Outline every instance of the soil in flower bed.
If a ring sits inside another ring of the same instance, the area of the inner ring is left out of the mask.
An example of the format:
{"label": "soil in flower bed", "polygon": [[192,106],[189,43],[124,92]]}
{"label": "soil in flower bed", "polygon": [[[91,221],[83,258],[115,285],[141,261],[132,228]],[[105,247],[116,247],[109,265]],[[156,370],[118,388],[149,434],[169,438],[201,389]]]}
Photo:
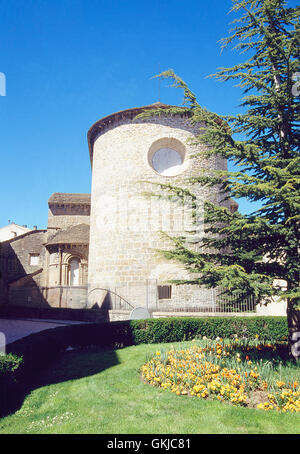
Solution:
{"label": "soil in flower bed", "polygon": [[253,391],[252,391],[246,402],[246,406],[250,408],[257,408],[257,405],[265,402],[268,401],[268,392],[263,390],[255,390]]}

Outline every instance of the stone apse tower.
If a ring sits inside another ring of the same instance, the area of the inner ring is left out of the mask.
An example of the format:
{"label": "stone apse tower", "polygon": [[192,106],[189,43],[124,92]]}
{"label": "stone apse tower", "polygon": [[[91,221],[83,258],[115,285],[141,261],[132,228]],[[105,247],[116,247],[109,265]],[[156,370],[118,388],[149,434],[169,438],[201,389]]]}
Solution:
{"label": "stone apse tower", "polygon": [[[92,169],[89,264],[88,279],[88,307],[112,308],[117,302],[130,303],[129,307],[144,306],[151,310],[206,306],[210,307],[215,304],[213,291],[195,286],[170,284],[170,280],[188,279],[188,272],[178,264],[162,257],[156,250],[161,249],[170,249],[172,245],[169,239],[160,234],[164,232],[171,236],[179,236],[196,229],[192,224],[191,208],[188,203],[181,205],[177,200],[166,198],[166,192],[160,190],[159,184],[187,187],[186,178],[197,175],[200,168],[213,169],[226,169],[226,161],[213,157],[205,159],[193,156],[203,148],[190,144],[196,132],[185,114],[172,116],[163,115],[137,119],[138,114],[153,109],[170,107],[159,102],[149,106],[125,110],[108,116],[96,122],[88,131],[88,139]],[[193,187],[192,192],[196,194],[200,213],[203,200],[220,201],[218,188]],[[197,224],[197,234],[203,234],[201,220]],[[153,197],[148,194],[159,191],[162,197]]]}

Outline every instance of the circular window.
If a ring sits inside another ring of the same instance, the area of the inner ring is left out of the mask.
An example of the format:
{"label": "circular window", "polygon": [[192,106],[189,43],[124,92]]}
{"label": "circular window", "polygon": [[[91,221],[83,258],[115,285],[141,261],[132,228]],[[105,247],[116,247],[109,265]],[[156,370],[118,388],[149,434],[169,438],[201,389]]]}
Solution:
{"label": "circular window", "polygon": [[152,158],[152,165],[154,169],[161,175],[170,176],[176,175],[181,172],[182,161],[183,161],[181,156],[176,150],[169,148],[161,148],[155,152]]}
{"label": "circular window", "polygon": [[148,161],[151,167],[159,174],[165,176],[174,176],[179,174],[185,170],[187,163],[185,159],[185,148],[183,144],[176,139],[172,138],[164,138],[160,139],[153,143],[149,150],[148,155]]}

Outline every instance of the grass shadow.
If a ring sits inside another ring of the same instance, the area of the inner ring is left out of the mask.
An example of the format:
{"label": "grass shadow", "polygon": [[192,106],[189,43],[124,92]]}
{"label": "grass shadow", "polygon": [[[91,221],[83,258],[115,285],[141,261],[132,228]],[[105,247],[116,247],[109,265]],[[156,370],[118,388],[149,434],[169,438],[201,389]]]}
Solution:
{"label": "grass shadow", "polygon": [[61,353],[55,361],[55,369],[51,366],[46,368],[42,371],[34,382],[34,389],[40,387],[88,377],[98,374],[105,370],[118,364],[119,364],[118,358],[116,352],[110,349],[106,349],[99,347],[90,347],[77,349]]}
{"label": "grass shadow", "polygon": [[[55,328],[33,334],[11,344],[7,348],[7,352],[23,357],[23,361],[18,369],[7,375],[7,380],[2,379],[0,393],[0,417],[5,417],[20,409],[27,395],[35,389],[44,386],[71,380],[79,379],[97,374],[108,368],[118,364],[118,357],[112,345],[97,345],[95,338],[85,342],[79,338],[83,335],[78,324],[72,326]],[[82,330],[86,332],[90,327],[82,326]],[[104,335],[102,331],[102,336],[98,336],[97,341]],[[99,324],[99,331],[103,325]]]}

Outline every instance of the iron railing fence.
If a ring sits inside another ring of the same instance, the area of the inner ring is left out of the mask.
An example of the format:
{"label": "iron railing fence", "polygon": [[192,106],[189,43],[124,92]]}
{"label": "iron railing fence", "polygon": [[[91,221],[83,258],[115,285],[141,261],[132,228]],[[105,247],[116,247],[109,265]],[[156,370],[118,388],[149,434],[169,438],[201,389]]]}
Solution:
{"label": "iron railing fence", "polygon": [[200,293],[200,297],[193,296],[185,301],[185,291],[181,288],[179,295],[173,285],[171,294],[165,294],[159,291],[157,280],[153,279],[138,283],[103,285],[96,285],[91,289],[86,286],[64,286],[44,288],[32,287],[11,287],[9,294],[10,304],[31,307],[52,307],[85,309],[96,307],[106,310],[118,310],[129,311],[138,306],[143,306],[150,312],[178,312],[214,314],[235,313],[255,313],[257,302],[253,297],[245,298],[241,295],[231,297],[213,289],[205,289],[205,293]]}
{"label": "iron railing fence", "polygon": [[87,294],[87,298],[89,298],[92,294],[100,291],[103,296],[103,291],[105,294],[104,299],[102,303],[101,304],[101,308],[108,310],[130,310],[134,309],[135,305],[131,303],[124,297],[119,294],[116,287],[115,286],[114,290],[101,287],[95,287]]}
{"label": "iron railing fence", "polygon": [[194,297],[186,303],[177,296],[177,299],[173,300],[173,295],[168,299],[159,299],[159,287],[156,280],[151,279],[139,284],[116,284],[110,287],[108,294],[108,299],[107,308],[114,310],[130,310],[130,308],[138,306],[144,306],[151,312],[189,312],[222,314],[227,313],[255,313],[257,302],[254,297],[249,297],[245,298],[244,295],[239,295],[231,296],[227,295],[220,289],[205,289],[205,297],[200,298]]}
{"label": "iron railing fence", "polygon": [[194,312],[201,313],[199,312],[210,314],[208,313],[218,314],[220,315],[226,313],[256,313],[256,303],[254,298],[240,299],[238,297],[235,299],[231,299],[229,302],[227,298],[220,299],[213,305],[191,304],[193,305],[188,304],[177,307],[172,306],[165,303],[158,304],[158,312],[185,312],[189,313]]}

